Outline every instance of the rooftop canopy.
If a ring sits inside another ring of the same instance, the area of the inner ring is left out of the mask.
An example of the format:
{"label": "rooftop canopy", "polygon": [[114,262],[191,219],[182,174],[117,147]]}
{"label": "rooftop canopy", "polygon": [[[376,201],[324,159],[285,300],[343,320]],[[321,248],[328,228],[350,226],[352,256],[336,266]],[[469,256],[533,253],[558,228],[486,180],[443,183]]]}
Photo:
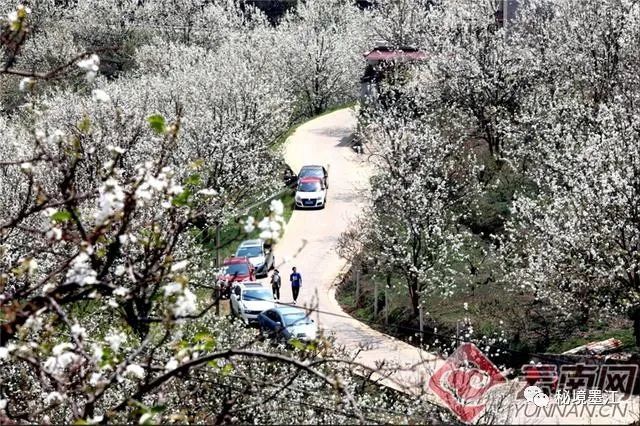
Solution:
{"label": "rooftop canopy", "polygon": [[421,60],[426,59],[426,54],[423,52],[411,47],[402,47],[395,49],[390,48],[386,46],[378,46],[369,52],[364,54],[365,59],[372,61],[404,60]]}

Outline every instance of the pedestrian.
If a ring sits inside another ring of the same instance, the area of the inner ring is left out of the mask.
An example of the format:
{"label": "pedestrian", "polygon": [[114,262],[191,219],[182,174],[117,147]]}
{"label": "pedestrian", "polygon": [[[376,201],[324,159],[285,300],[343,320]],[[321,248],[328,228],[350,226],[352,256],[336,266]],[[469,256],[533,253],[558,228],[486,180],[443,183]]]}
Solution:
{"label": "pedestrian", "polygon": [[280,296],[281,276],[280,278],[279,272],[276,268],[272,274],[271,281],[272,289],[274,297],[275,300],[279,300]]}
{"label": "pedestrian", "polygon": [[290,280],[292,288],[293,298],[293,303],[296,304],[302,282],[302,278],[300,273],[298,273],[296,267],[292,267],[292,273],[290,276]]}

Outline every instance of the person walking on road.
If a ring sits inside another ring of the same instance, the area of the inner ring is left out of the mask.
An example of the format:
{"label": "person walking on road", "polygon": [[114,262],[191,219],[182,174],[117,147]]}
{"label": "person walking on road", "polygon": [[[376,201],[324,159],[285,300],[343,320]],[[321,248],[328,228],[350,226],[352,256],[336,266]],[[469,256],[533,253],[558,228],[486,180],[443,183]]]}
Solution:
{"label": "person walking on road", "polygon": [[274,297],[275,300],[279,300],[280,296],[281,276],[280,278],[279,272],[276,268],[272,274],[271,281],[272,289]]}
{"label": "person walking on road", "polygon": [[292,267],[292,272],[290,276],[290,280],[292,288],[293,298],[293,303],[296,304],[302,282],[302,278],[300,273],[298,273],[296,267]]}

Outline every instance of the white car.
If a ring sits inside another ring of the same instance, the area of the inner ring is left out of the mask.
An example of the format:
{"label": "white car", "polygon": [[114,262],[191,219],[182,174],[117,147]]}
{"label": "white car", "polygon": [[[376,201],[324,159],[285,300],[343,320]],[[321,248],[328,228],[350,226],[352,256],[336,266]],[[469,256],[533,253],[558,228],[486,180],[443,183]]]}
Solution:
{"label": "white car", "polygon": [[276,305],[271,289],[258,282],[243,282],[235,284],[232,288],[230,298],[230,305],[231,315],[240,317],[246,324],[257,321],[258,315],[263,311],[274,308]]}
{"label": "white car", "polygon": [[295,204],[297,208],[324,208],[326,204],[326,200],[327,190],[322,178],[314,177],[306,177],[299,180],[295,196]]}
{"label": "white car", "polygon": [[256,276],[267,276],[269,271],[274,268],[275,264],[274,256],[271,247],[266,244],[262,239],[245,240],[240,244],[236,252],[236,257],[247,257],[255,269]]}

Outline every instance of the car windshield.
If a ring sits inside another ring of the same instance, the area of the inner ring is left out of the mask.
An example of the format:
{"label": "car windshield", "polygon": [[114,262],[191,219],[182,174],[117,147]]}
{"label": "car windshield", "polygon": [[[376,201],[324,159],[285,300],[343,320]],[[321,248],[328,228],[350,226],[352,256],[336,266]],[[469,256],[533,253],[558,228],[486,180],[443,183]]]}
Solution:
{"label": "car windshield", "polygon": [[284,314],[284,320],[286,326],[292,326],[296,325],[311,324],[311,319],[304,313],[292,313],[290,314]]}
{"label": "car windshield", "polygon": [[260,246],[245,246],[247,247],[242,247],[238,248],[238,250],[236,254],[238,257],[255,257],[262,256],[262,251]]}
{"label": "car windshield", "polygon": [[234,264],[231,264],[226,266],[226,274],[231,275],[237,274],[240,275],[245,275],[249,274],[249,269],[247,264],[245,263],[238,263]]}
{"label": "car windshield", "polygon": [[242,299],[248,301],[273,301],[273,296],[272,292],[266,289],[248,289],[250,290],[245,290],[243,294]]}
{"label": "car windshield", "polygon": [[319,168],[303,168],[298,176],[303,177],[324,177],[324,173],[322,169],[322,168],[317,167]]}
{"label": "car windshield", "polygon": [[303,182],[299,184],[298,189],[299,192],[317,192],[322,190],[321,186],[319,182]]}

